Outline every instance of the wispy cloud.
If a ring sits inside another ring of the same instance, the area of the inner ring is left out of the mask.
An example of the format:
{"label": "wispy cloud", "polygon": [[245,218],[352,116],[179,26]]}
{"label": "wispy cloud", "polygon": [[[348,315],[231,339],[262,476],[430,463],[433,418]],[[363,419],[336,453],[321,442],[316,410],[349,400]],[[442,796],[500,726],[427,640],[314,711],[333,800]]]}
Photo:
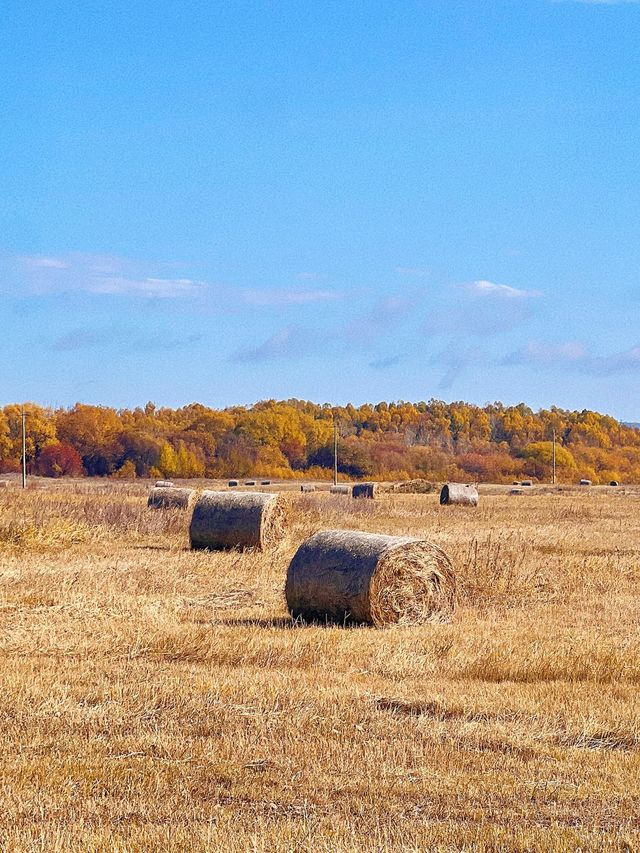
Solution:
{"label": "wispy cloud", "polygon": [[80,327],[69,331],[55,340],[51,346],[52,350],[59,352],[76,352],[117,347],[119,352],[155,352],[185,349],[201,341],[203,337],[201,334],[177,335],[172,332],[157,331],[151,334],[130,329],[120,328],[84,328]]}
{"label": "wispy cloud", "polygon": [[588,349],[581,341],[572,341],[556,343],[551,343],[534,340],[529,342],[522,348],[505,357],[501,363],[506,365],[527,364],[538,364],[568,362],[576,363],[583,361],[589,357]]}
{"label": "wispy cloud", "polygon": [[318,350],[322,340],[321,334],[316,330],[300,326],[290,326],[280,330],[260,344],[244,348],[231,357],[231,361],[247,364],[267,362],[284,359],[298,358]]}
{"label": "wispy cloud", "polygon": [[502,284],[497,284],[487,280],[477,280],[468,285],[469,290],[480,295],[509,299],[518,299],[535,298],[543,296],[539,290],[525,290]]}
{"label": "wispy cloud", "polygon": [[305,305],[337,300],[341,298],[340,294],[334,291],[317,289],[313,290],[297,289],[252,289],[241,291],[240,296],[243,302],[251,305],[264,306]]}

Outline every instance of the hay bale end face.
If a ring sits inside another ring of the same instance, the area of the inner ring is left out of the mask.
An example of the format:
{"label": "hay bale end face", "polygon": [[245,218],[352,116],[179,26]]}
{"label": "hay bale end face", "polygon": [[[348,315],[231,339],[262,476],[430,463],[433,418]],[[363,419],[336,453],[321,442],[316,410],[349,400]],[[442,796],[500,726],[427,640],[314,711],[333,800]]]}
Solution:
{"label": "hay bale end face", "polygon": [[371,482],[369,483],[363,483],[355,484],[352,488],[352,498],[357,499],[363,498],[374,499],[376,496],[378,488],[376,483]]}
{"label": "hay bale end face", "polygon": [[191,548],[202,550],[246,549],[251,548],[265,550],[276,545],[282,538],[286,529],[286,506],[282,497],[276,494],[255,492],[226,492],[204,491],[195,504],[189,531]]}
{"label": "hay bale end face", "polygon": [[592,481],[584,478],[580,480],[580,486],[590,486],[592,485]]}
{"label": "hay bale end face", "polygon": [[151,508],[158,509],[188,509],[194,495],[194,490],[185,488],[165,487],[154,487],[150,492],[147,505]]}
{"label": "hay bale end face", "polygon": [[315,485],[309,484],[302,484],[300,487],[301,492],[306,493],[313,492],[317,491]]}
{"label": "hay bale end face", "polygon": [[261,483],[261,485],[270,485],[271,483],[271,481],[269,480],[262,480]]}
{"label": "hay bale end face", "polygon": [[619,486],[619,482],[615,480],[612,480],[609,485],[613,487],[617,487]]}
{"label": "hay bale end face", "polygon": [[443,486],[440,495],[440,505],[456,505],[477,506],[479,498],[476,487],[468,484],[448,483]]}
{"label": "hay bale end face", "polygon": [[520,495],[524,494],[523,490],[519,488],[512,488],[509,493],[511,495]]}
{"label": "hay bale end face", "polygon": [[332,485],[330,488],[330,493],[334,494],[349,495],[351,490],[351,488],[347,485]]}
{"label": "hay bale end face", "polygon": [[172,481],[166,480],[160,480],[155,483],[155,487],[160,488],[172,488],[174,487],[174,483]]}
{"label": "hay bale end face", "polygon": [[237,480],[229,480],[228,483],[228,487],[236,487],[239,485],[239,481]]}
{"label": "hay bale end face", "polygon": [[416,625],[431,621],[442,622],[449,621],[455,607],[455,574],[448,556],[433,543],[413,538],[382,535],[353,531],[330,530],[317,533],[302,544],[289,565],[285,590],[288,608],[294,618],[300,617],[308,621],[366,624],[382,627],[393,625]]}
{"label": "hay bale end face", "polygon": [[521,486],[526,487],[531,487],[533,486],[533,482],[530,480],[525,480],[520,483]]}
{"label": "hay bale end face", "polygon": [[254,480],[249,480],[245,481],[245,483],[246,486],[254,486],[256,485],[256,481]]}

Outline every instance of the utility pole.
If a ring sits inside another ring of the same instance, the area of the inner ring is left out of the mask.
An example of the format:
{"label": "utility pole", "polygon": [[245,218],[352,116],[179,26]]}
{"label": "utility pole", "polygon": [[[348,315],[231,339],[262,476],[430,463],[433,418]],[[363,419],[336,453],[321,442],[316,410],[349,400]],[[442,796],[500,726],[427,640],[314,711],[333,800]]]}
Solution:
{"label": "utility pole", "polygon": [[26,480],[27,476],[26,471],[26,420],[27,414],[22,406],[21,416],[22,426],[22,489],[26,488]]}
{"label": "utility pole", "polygon": [[334,474],[333,481],[334,485],[338,485],[338,421],[334,417]]}
{"label": "utility pole", "polygon": [[556,431],[554,428],[553,433],[553,447],[552,470],[552,482],[555,486],[556,482]]}

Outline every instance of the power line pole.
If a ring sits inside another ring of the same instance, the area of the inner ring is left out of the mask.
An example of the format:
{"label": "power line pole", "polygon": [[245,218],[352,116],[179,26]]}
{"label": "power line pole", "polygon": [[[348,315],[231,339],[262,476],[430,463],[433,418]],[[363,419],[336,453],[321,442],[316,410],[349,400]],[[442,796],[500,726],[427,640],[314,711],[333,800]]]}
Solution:
{"label": "power line pole", "polygon": [[553,433],[553,461],[552,466],[553,464],[552,482],[555,486],[556,482],[556,431],[554,428]]}
{"label": "power line pole", "polygon": [[334,472],[333,481],[334,485],[338,485],[338,423],[337,419],[334,419]]}
{"label": "power line pole", "polygon": [[26,420],[27,414],[22,406],[21,418],[22,424],[22,489],[26,488],[26,481],[27,477],[26,470]]}

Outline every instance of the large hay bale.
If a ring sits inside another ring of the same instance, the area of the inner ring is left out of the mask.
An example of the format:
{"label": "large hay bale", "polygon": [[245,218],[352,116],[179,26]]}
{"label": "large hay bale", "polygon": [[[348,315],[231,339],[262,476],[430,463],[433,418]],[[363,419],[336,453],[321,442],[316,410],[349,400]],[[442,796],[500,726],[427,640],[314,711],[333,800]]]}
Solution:
{"label": "large hay bale", "polygon": [[351,487],[345,484],[339,484],[337,485],[332,485],[330,488],[330,493],[335,494],[349,495],[351,491]]}
{"label": "large hay bale", "polygon": [[365,498],[371,499],[375,498],[377,491],[377,484],[372,482],[364,483],[355,484],[352,488],[352,498],[356,499]]}
{"label": "large hay bale", "polygon": [[457,505],[478,506],[478,492],[475,485],[455,483],[448,483],[443,486],[440,495],[440,505]]}
{"label": "large hay bale", "polygon": [[619,482],[615,480],[613,480],[608,484],[613,487],[617,487],[619,486]]}
{"label": "large hay bale", "polygon": [[160,488],[172,488],[174,487],[174,483],[172,481],[166,480],[159,480],[155,482],[155,487]]}
{"label": "large hay bale", "polygon": [[368,624],[382,627],[394,624],[413,625],[431,621],[449,621],[455,605],[455,574],[449,558],[440,548],[424,540],[351,531],[330,530],[316,533],[301,545],[289,566],[285,590],[288,607],[292,615],[311,621]]}
{"label": "large hay bale", "polygon": [[434,492],[438,488],[437,484],[422,478],[418,478],[411,480],[405,481],[393,484],[389,490],[395,493],[408,494],[425,494]]}
{"label": "large hay bale", "polygon": [[236,548],[244,549],[249,548],[266,549],[275,545],[283,537],[286,526],[286,506],[282,497],[271,493],[249,492],[228,492],[204,491],[195,505],[189,529],[191,548],[217,550]]}
{"label": "large hay bale", "polygon": [[314,492],[317,490],[316,489],[315,485],[309,484],[301,484],[300,488],[301,492],[305,493],[310,492]]}
{"label": "large hay bale", "polygon": [[580,486],[590,486],[592,485],[592,481],[590,479],[586,479],[584,478],[580,480]]}
{"label": "large hay bale", "polygon": [[188,509],[191,501],[195,493],[193,489],[169,487],[154,487],[150,492],[147,505],[152,508],[159,509],[167,509],[171,508],[184,509]]}

